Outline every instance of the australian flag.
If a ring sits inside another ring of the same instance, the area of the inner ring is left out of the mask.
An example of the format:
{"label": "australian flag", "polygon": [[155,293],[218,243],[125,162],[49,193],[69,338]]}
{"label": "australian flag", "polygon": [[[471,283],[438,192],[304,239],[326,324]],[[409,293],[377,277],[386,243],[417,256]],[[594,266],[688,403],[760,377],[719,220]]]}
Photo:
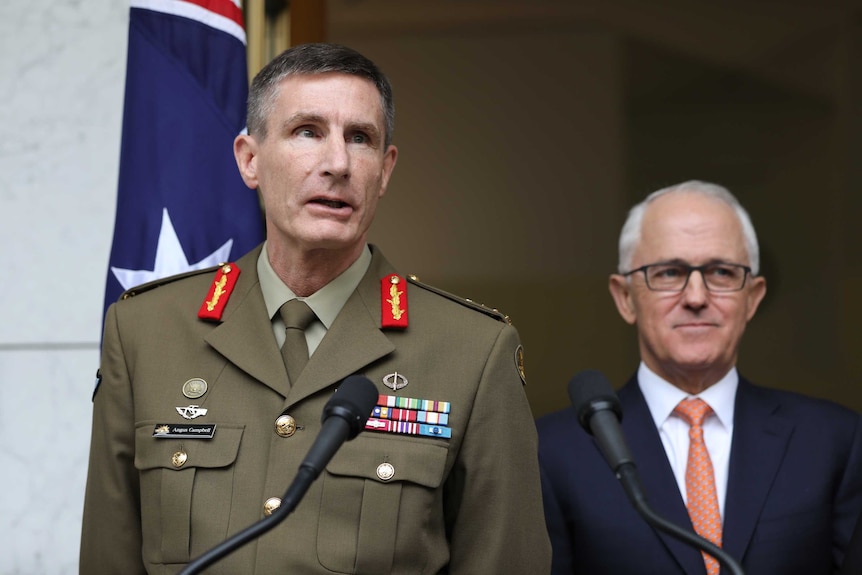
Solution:
{"label": "australian flag", "polygon": [[236,259],[263,240],[263,225],[257,194],[242,182],[233,155],[233,140],[245,127],[248,84],[244,29],[240,0],[131,0],[128,54],[116,219],[105,296],[105,310],[125,290],[151,280]]}

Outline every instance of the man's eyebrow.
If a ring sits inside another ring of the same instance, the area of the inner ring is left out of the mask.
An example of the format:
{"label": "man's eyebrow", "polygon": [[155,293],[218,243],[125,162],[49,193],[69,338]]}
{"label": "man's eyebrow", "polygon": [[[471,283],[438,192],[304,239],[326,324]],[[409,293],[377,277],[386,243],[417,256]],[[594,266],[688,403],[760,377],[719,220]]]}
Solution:
{"label": "man's eyebrow", "polygon": [[697,265],[697,266],[686,260],[681,258],[669,258],[654,262],[652,265],[683,265],[693,267],[708,265],[725,264],[732,264],[735,263],[723,258],[711,258]]}
{"label": "man's eyebrow", "polygon": [[297,124],[308,123],[323,123],[325,119],[321,115],[313,113],[299,112],[287,117],[282,124],[282,130],[286,129]]}
{"label": "man's eyebrow", "polygon": [[360,131],[365,132],[374,137],[379,136],[380,132],[376,125],[372,123],[360,122],[351,122],[347,124],[347,131]]}

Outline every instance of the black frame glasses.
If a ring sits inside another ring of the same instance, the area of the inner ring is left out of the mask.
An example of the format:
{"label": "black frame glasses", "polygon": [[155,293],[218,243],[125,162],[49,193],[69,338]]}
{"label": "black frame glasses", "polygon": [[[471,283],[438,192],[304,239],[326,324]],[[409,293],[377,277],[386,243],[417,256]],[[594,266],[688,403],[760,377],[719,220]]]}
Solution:
{"label": "black frame glasses", "polygon": [[712,262],[698,266],[694,266],[680,262],[664,262],[648,264],[621,274],[626,278],[638,272],[643,272],[646,285],[652,291],[678,293],[683,291],[687,287],[691,274],[695,271],[700,272],[705,286],[708,291],[716,293],[725,293],[741,291],[745,287],[746,281],[751,272],[751,268],[745,265],[720,262]]}

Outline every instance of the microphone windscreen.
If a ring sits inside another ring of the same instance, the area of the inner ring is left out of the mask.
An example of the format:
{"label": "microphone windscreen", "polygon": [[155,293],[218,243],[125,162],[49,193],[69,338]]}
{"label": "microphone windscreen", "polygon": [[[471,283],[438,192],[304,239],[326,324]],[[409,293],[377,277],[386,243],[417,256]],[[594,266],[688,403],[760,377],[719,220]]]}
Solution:
{"label": "microphone windscreen", "polygon": [[378,400],[379,395],[376,387],[367,377],[359,375],[353,375],[346,378],[340,385],[324,407],[322,417],[324,421],[333,415],[341,417],[348,421],[350,428],[350,438],[355,437],[364,427],[366,422]]}
{"label": "microphone windscreen", "polygon": [[597,411],[601,409],[611,409],[620,417],[621,409],[617,395],[605,375],[601,371],[589,369],[580,372],[571,379],[568,386],[568,392],[571,403],[577,415],[579,423],[588,433],[592,433],[589,424],[590,417]]}

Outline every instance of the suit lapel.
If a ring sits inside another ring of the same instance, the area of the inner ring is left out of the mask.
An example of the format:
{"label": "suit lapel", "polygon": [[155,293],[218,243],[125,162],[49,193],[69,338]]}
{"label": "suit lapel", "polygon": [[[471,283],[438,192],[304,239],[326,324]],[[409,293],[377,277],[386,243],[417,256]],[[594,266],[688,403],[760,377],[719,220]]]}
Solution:
{"label": "suit lapel", "polygon": [[271,321],[268,316],[260,287],[257,271],[257,260],[261,250],[260,246],[238,260],[237,264],[241,271],[239,278],[225,309],[222,322],[205,337],[205,341],[236,366],[283,396],[287,396],[288,384],[284,364],[272,333]]}
{"label": "suit lapel", "polygon": [[340,380],[361,370],[369,364],[394,351],[395,347],[381,330],[380,315],[380,278],[394,270],[377,249],[372,247],[372,261],[365,275],[338,315],[288,395],[288,405],[295,403],[336,383]]}
{"label": "suit lapel", "polygon": [[[660,516],[683,528],[693,532],[693,528],[684,502],[653,419],[636,379],[632,378],[619,392],[623,413],[622,425],[641,479],[649,506]],[[705,567],[701,554],[691,546],[661,531],[653,528],[667,549],[680,565],[683,572],[689,574],[705,574]]]}
{"label": "suit lapel", "polygon": [[748,382],[740,378],[735,407],[733,437],[730,456],[723,539],[723,547],[733,556],[741,561],[748,547],[758,519],[785,454],[793,428],[793,424],[776,415],[779,405],[776,399],[762,393]]}

